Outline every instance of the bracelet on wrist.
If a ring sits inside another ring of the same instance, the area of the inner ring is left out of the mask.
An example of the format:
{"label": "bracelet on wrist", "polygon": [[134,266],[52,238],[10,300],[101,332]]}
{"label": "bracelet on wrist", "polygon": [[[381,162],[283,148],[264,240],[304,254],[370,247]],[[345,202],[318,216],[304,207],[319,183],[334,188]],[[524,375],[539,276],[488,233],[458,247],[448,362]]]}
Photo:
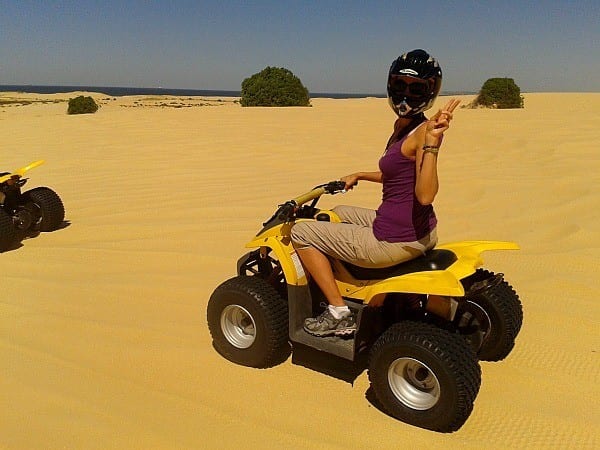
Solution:
{"label": "bracelet on wrist", "polygon": [[424,145],[422,148],[424,152],[428,152],[430,153],[437,154],[439,151],[439,146],[436,146]]}

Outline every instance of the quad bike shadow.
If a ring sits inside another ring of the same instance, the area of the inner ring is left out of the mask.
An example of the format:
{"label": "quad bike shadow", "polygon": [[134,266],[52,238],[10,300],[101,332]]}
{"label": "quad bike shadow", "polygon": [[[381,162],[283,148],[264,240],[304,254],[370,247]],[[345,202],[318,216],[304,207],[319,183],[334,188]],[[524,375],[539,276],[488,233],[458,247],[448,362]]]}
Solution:
{"label": "quad bike shadow", "polygon": [[71,223],[64,220],[65,212],[63,203],[58,194],[48,187],[37,187],[26,191],[22,190],[28,179],[23,177],[28,171],[44,163],[41,159],[13,172],[0,172],[0,253],[21,248],[23,240],[37,237],[40,233],[53,231],[68,227]]}
{"label": "quad bike shadow", "polygon": [[305,194],[283,203],[246,247],[253,249],[238,260],[237,275],[218,286],[208,301],[207,320],[214,347],[223,357],[237,364],[259,368],[271,367],[284,361],[292,352],[292,362],[352,383],[367,368],[370,386],[366,394],[368,400],[376,407],[394,418],[419,427],[440,432],[457,431],[470,416],[481,382],[480,361],[500,361],[507,357],[513,348],[523,320],[522,307],[518,295],[501,274],[483,269],[482,252],[490,250],[518,250],[516,243],[499,241],[467,241],[441,245],[416,259],[383,269],[367,269],[334,259],[330,260],[338,289],[358,319],[354,336],[317,337],[305,332],[304,319],[319,315],[327,304],[322,292],[306,274],[290,239],[291,227],[298,221],[342,221],[333,211],[317,209],[316,205],[322,195],[344,192],[345,182],[333,181],[316,187]]}

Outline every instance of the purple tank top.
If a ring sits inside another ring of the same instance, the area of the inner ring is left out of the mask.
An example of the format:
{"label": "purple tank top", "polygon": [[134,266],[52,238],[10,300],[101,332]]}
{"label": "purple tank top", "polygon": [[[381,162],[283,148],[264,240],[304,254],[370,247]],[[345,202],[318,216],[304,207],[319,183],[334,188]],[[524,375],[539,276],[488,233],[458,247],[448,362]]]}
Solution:
{"label": "purple tank top", "polygon": [[377,210],[373,228],[374,235],[377,239],[392,242],[410,242],[419,240],[428,235],[437,226],[437,220],[432,205],[421,205],[415,195],[416,171],[416,163],[402,154],[400,150],[406,136],[390,146],[379,161],[379,167],[382,173],[383,189],[382,203]]}

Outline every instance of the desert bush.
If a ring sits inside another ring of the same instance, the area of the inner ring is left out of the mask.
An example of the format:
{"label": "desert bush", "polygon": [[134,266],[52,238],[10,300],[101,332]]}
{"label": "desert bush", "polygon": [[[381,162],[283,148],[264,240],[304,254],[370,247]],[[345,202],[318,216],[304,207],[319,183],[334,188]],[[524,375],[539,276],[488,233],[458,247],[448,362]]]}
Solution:
{"label": "desert bush", "polygon": [[94,113],[98,110],[98,106],[94,100],[91,96],[79,96],[69,100],[68,105],[68,114],[85,114]]}
{"label": "desert bush", "polygon": [[241,97],[240,102],[242,106],[310,106],[310,97],[307,89],[298,78],[290,70],[283,68],[267,67],[260,72],[253,75],[242,82],[241,89]]}
{"label": "desert bush", "polygon": [[520,93],[520,89],[516,84],[512,78],[489,78],[483,85],[477,97],[473,103],[473,106],[479,106],[496,108],[500,109],[517,108],[524,108],[524,100]]}

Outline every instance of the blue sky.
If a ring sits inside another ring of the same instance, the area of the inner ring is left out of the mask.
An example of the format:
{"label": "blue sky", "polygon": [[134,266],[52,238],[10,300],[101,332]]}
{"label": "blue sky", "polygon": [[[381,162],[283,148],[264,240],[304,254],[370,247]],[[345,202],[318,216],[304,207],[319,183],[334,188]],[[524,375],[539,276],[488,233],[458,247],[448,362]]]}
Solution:
{"label": "blue sky", "polygon": [[487,78],[507,76],[513,78],[523,91],[600,91],[600,0],[410,1],[259,0],[253,1],[126,1],[103,0],[55,1],[0,0],[0,84],[90,85],[238,90],[243,79],[269,66],[285,67],[293,71],[312,92],[384,93],[388,66],[401,52],[423,47],[439,59],[444,74],[443,91],[477,91]]}

